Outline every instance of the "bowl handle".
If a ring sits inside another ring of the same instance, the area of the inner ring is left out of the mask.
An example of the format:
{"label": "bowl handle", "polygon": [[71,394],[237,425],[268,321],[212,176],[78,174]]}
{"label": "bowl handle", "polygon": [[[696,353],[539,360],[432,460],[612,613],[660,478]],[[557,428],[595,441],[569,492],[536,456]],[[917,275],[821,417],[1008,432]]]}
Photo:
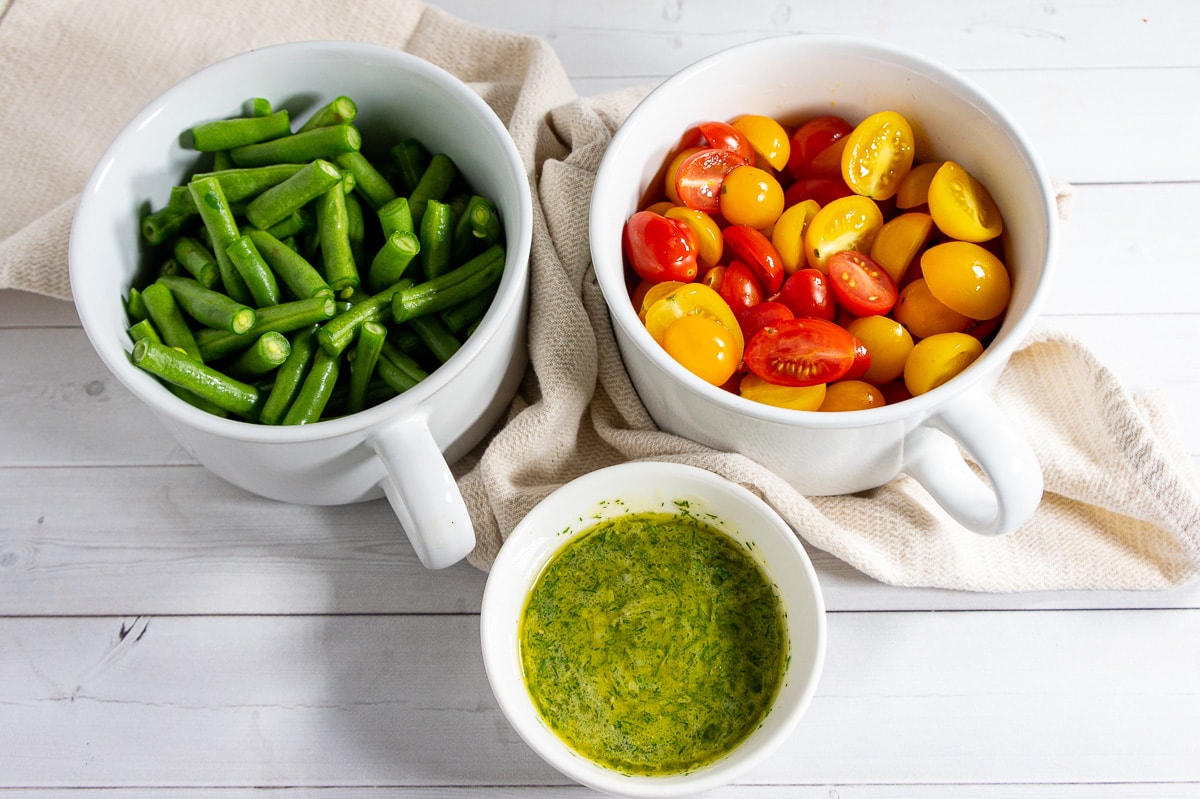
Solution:
{"label": "bowl handle", "polygon": [[[1043,475],[1036,457],[1028,443],[1004,416],[992,398],[981,388],[976,386],[945,405],[906,436],[903,471],[915,478],[953,518],[965,527],[983,535],[998,535],[1010,532],[1030,518],[1040,502],[1043,490]],[[959,445],[968,452],[987,478],[987,482],[980,479],[962,457]]]}
{"label": "bowl handle", "polygon": [[427,409],[417,408],[373,432],[367,440],[387,470],[381,482],[386,496],[422,564],[429,569],[440,569],[452,565],[467,556],[475,547],[475,533],[466,506],[445,458],[429,429]]}

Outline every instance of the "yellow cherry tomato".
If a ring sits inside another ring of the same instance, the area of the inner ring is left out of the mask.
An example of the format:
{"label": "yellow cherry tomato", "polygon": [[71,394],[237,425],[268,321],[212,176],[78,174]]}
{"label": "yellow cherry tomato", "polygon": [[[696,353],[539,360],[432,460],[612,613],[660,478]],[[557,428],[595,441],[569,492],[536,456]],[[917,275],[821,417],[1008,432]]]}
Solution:
{"label": "yellow cherry tomato", "polygon": [[719,200],[721,216],[730,224],[745,225],[759,229],[771,226],[783,211],[784,203],[784,192],[777,179],[767,171],[754,166],[746,165],[733,168],[725,177],[720,189]]}
{"label": "yellow cherry tomato", "polygon": [[698,247],[698,260],[702,265],[710,267],[720,262],[723,252],[723,238],[720,228],[711,216],[702,211],[688,208],[684,206],[674,205],[662,213],[666,217],[682,221],[692,229],[696,236]]}
{"label": "yellow cherry tomato", "polygon": [[1001,314],[1007,306],[1011,292],[1010,278],[1006,267],[994,254],[977,244],[961,241],[951,241],[931,247],[922,254],[920,263],[924,279],[934,297],[953,310],[973,319],[980,320],[991,319]]}
{"label": "yellow cherry tomato", "polygon": [[732,125],[746,136],[755,152],[765,160],[774,170],[781,171],[786,167],[790,154],[790,138],[785,130],[775,119],[762,115],[742,115],[733,121]]}
{"label": "yellow cherry tomato", "polygon": [[831,412],[862,410],[877,407],[882,407],[886,402],[882,391],[871,383],[860,380],[844,380],[827,384],[825,396],[818,410],[825,412]]}
{"label": "yellow cherry tomato", "polygon": [[689,157],[704,148],[696,146],[685,148],[675,155],[669,163],[664,175],[664,191],[667,198],[675,205],[683,205],[678,195],[676,179],[681,163]]}
{"label": "yellow cherry tomato", "polygon": [[929,214],[918,212],[909,212],[895,217],[884,224],[880,229],[872,244],[869,254],[872,259],[882,267],[897,284],[901,283],[905,274],[916,255],[925,244],[933,227],[932,219]]}
{"label": "yellow cherry tomato", "polygon": [[659,300],[666,296],[676,289],[687,284],[680,281],[664,281],[659,283],[651,285],[643,295],[640,307],[638,309],[639,318],[644,324],[647,310]]}
{"label": "yellow cherry tomato", "polygon": [[901,114],[891,111],[882,111],[871,115],[858,124],[846,137],[846,142],[842,155],[842,177],[853,192],[881,201],[893,197],[912,166],[915,150],[915,140],[911,125]]}
{"label": "yellow cherry tomato", "polygon": [[707,317],[719,323],[732,333],[736,343],[736,358],[740,362],[744,342],[740,327],[728,303],[713,289],[702,283],[686,283],[669,292],[646,307],[645,324],[652,337],[661,344],[666,329],[679,318],[691,315]]}
{"label": "yellow cherry tomato", "polygon": [[966,331],[973,325],[974,320],[950,308],[933,296],[925,280],[921,278],[911,282],[902,289],[891,314],[916,338],[921,339],[940,333]]}
{"label": "yellow cherry tomato", "polygon": [[663,200],[665,201],[656,202],[644,209],[660,215],[666,215],[666,212],[672,208],[676,207],[672,202]]}
{"label": "yellow cherry tomato", "polygon": [[906,363],[904,371],[904,384],[914,397],[939,387],[963,371],[983,353],[983,347],[979,340],[965,333],[951,332],[933,335],[916,343]]}
{"label": "yellow cherry tomato", "polygon": [[846,327],[865,347],[870,358],[870,366],[860,379],[876,386],[882,386],[902,376],[905,363],[914,346],[912,337],[907,329],[899,322],[887,316],[874,315],[852,319]]}
{"label": "yellow cherry tomato", "polygon": [[786,208],[776,221],[771,234],[771,240],[779,254],[786,274],[790,275],[799,269],[807,266],[804,241],[805,233],[812,219],[820,208],[816,200],[808,199]]}
{"label": "yellow cherry tomato", "polygon": [[877,204],[870,198],[858,195],[851,195],[833,200],[819,210],[809,223],[805,235],[805,255],[808,266],[826,272],[827,259],[835,253],[845,250],[869,251],[877,234],[883,223],[883,216]]}
{"label": "yellow cherry tomato", "polygon": [[822,383],[810,386],[799,387],[783,386],[770,383],[748,371],[739,383],[739,394],[748,399],[761,403],[794,410],[815,411],[819,409],[826,395],[826,384]]}
{"label": "yellow cherry tomato", "polygon": [[732,332],[717,320],[701,315],[687,315],[676,320],[666,328],[662,340],[664,350],[691,372],[707,382],[718,386],[722,385],[732,377],[741,363],[741,349]]}
{"label": "yellow cherry tomato", "polygon": [[925,205],[928,201],[928,190],[934,175],[943,162],[935,161],[914,165],[901,183],[895,196],[897,209],[906,210]]}
{"label": "yellow cherry tomato", "polygon": [[991,240],[1003,231],[1002,215],[986,187],[955,162],[947,161],[934,174],[928,189],[928,199],[930,213],[938,229],[953,239],[976,243]]}

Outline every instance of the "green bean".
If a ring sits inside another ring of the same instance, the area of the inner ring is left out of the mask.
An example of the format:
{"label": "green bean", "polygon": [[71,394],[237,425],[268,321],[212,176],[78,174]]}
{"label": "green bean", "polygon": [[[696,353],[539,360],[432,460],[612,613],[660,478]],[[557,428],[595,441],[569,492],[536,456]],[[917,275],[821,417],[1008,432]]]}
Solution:
{"label": "green bean", "polygon": [[225,292],[234,300],[248,304],[253,298],[244,280],[228,256],[227,249],[239,236],[237,225],[220,183],[214,176],[192,178],[188,186],[209,238],[209,243],[216,258]]}
{"label": "green bean", "polygon": [[315,216],[306,208],[302,208],[295,211],[283,220],[267,229],[269,233],[277,239],[284,240],[315,228]]}
{"label": "green bean", "polygon": [[408,321],[409,326],[429,349],[440,363],[446,363],[461,347],[461,343],[445,323],[436,315],[426,315],[413,318]]}
{"label": "green bean", "polygon": [[308,262],[305,258],[267,231],[250,229],[246,234],[257,249],[270,268],[296,298],[303,299],[320,296],[333,296],[333,291],[319,271]]}
{"label": "green bean", "polygon": [[175,259],[205,288],[212,289],[220,282],[220,271],[214,254],[195,238],[190,236],[181,236],[175,239],[173,250]]}
{"label": "green bean", "polygon": [[440,312],[440,317],[450,330],[459,335],[483,318],[489,308],[496,294],[495,287],[492,289],[482,292]]}
{"label": "green bean", "polygon": [[368,270],[368,288],[372,291],[379,291],[401,279],[409,265],[421,250],[419,238],[410,231],[398,231],[391,234],[377,252]]}
{"label": "green bean", "polygon": [[[192,180],[211,177],[218,181],[227,200],[236,213],[240,212],[242,202],[251,200],[267,190],[283,182],[304,168],[305,164],[276,164],[258,167],[215,169],[207,172],[197,173]],[[186,186],[173,187],[168,206],[182,213],[195,213],[197,208]]]}
{"label": "green bean", "polygon": [[375,367],[377,375],[398,394],[414,387],[429,375],[411,357],[397,349],[385,340]]}
{"label": "green bean", "polygon": [[414,222],[419,227],[429,200],[442,200],[458,175],[457,167],[447,155],[440,153],[433,155],[419,181],[409,194],[409,200]]}
{"label": "green bean", "polygon": [[227,330],[236,334],[244,333],[252,327],[256,319],[255,309],[233,300],[227,295],[204,287],[193,278],[178,276],[162,276],[157,281],[169,288],[178,306],[199,323],[208,327]]}
{"label": "green bean", "polygon": [[331,355],[340,355],[354,340],[364,323],[378,320],[383,312],[390,308],[394,295],[399,291],[413,284],[410,280],[402,279],[384,290],[361,300],[323,325],[318,333],[318,340],[322,349]]}
{"label": "green bean", "polygon": [[268,331],[259,336],[250,347],[220,365],[220,370],[231,377],[248,381],[266,374],[278,368],[285,362],[291,351],[290,341],[280,332]]}
{"label": "green bean", "polygon": [[398,169],[401,178],[409,193],[418,185],[431,160],[431,155],[424,145],[418,140],[414,138],[408,138],[393,146],[390,151],[392,158]]}
{"label": "green bean", "polygon": [[131,322],[135,323],[147,318],[148,316],[143,295],[136,287],[131,287],[128,295],[124,302],[126,313]]}
{"label": "green bean", "polygon": [[226,253],[243,279],[257,307],[261,308],[279,304],[281,297],[277,279],[261,255],[248,235],[240,235],[226,248]]}
{"label": "green bean", "polygon": [[261,399],[260,392],[256,387],[234,379],[192,358],[168,345],[155,343],[146,338],[135,343],[130,359],[134,364],[171,384],[187,389],[224,410],[249,418],[255,418]]}
{"label": "green bean", "polygon": [[147,338],[157,343],[162,343],[162,339],[150,319],[142,319],[128,328],[128,333],[131,339],[135,343],[143,338]]}
{"label": "green bean", "polygon": [[159,332],[163,342],[166,346],[180,349],[189,357],[197,361],[202,361],[201,354],[193,334],[171,291],[165,284],[156,281],[143,289],[142,294],[149,317]]}
{"label": "green bean", "polygon": [[195,338],[204,360],[209,361],[221,358],[242,350],[249,346],[257,336],[269,331],[288,333],[332,318],[336,312],[336,304],[332,298],[323,296],[281,303],[275,306],[258,309],[256,322],[250,330],[241,335],[206,327],[196,331]]}
{"label": "green bean", "polygon": [[318,421],[328,401],[338,377],[341,358],[329,355],[319,348],[314,355],[312,365],[294,401],[282,420],[282,425],[301,425]]}
{"label": "green bean", "polygon": [[347,233],[350,244],[351,254],[355,264],[365,263],[366,225],[362,205],[355,193],[346,193],[344,199],[347,215]]}
{"label": "green bean", "polygon": [[259,421],[264,424],[276,425],[280,424],[301,388],[312,362],[313,356],[317,348],[316,340],[317,324],[295,332],[292,338],[290,351],[287,358],[277,371],[274,382],[260,413]]}
{"label": "green bean", "polygon": [[316,200],[317,228],[326,280],[337,295],[352,291],[361,281],[352,254],[349,235],[349,221],[345,203],[345,196],[340,187],[336,186],[329,189]]}
{"label": "green bean", "polygon": [[355,189],[364,199],[370,210],[377,210],[397,196],[394,188],[370,160],[359,151],[354,151],[338,155],[335,160],[338,167],[352,174],[355,178]]}
{"label": "green bean", "polygon": [[255,228],[267,229],[283,220],[322,194],[341,179],[341,172],[334,163],[321,159],[317,159],[307,164],[288,178],[258,195],[246,207],[245,216]]}
{"label": "green bean", "polygon": [[393,314],[397,323],[419,316],[439,312],[486,290],[498,282],[503,272],[505,257],[504,248],[500,245],[493,245],[482,253],[464,264],[442,275],[398,292],[393,297]]}
{"label": "green bean", "polygon": [[338,96],[325,105],[317,109],[300,128],[298,132],[306,132],[317,128],[334,126],[346,124],[355,121],[357,114],[357,107],[353,100],[346,96]]}
{"label": "green bean", "polygon": [[246,106],[246,115],[256,117],[268,116],[274,112],[271,101],[266,98],[255,97],[247,101]]}
{"label": "green bean", "polygon": [[191,129],[194,149],[203,152],[213,152],[232,149],[274,139],[291,134],[290,120],[286,109],[263,116],[252,116],[229,119],[216,120],[196,125]]}
{"label": "green bean", "polygon": [[407,197],[398,197],[380,207],[376,212],[385,238],[389,237],[395,232],[399,231],[416,234],[416,230]]}
{"label": "green bean", "polygon": [[353,413],[363,409],[366,405],[368,389],[387,334],[387,329],[379,322],[367,321],[361,325],[358,340],[350,366],[350,377],[346,407],[346,412]]}
{"label": "green bean", "polygon": [[168,205],[156,211],[143,215],[140,221],[140,230],[143,238],[149,245],[158,245],[165,242],[185,227],[190,220],[191,214],[179,212]]}
{"label": "green bean", "polygon": [[450,205],[431,199],[426,203],[426,210],[420,222],[420,257],[423,274],[426,279],[431,279],[446,273],[452,267],[454,222]]}
{"label": "green bean", "polygon": [[457,218],[454,237],[454,259],[459,260],[471,256],[478,250],[500,241],[502,236],[502,228],[498,214],[490,201],[478,195],[472,195],[469,200],[464,212]]}
{"label": "green bean", "polygon": [[230,150],[230,156],[238,166],[247,167],[286,163],[305,163],[318,159],[332,159],[342,153],[357,150],[361,147],[361,135],[355,126],[347,124],[335,126],[316,128],[282,137],[274,140],[247,145]]}

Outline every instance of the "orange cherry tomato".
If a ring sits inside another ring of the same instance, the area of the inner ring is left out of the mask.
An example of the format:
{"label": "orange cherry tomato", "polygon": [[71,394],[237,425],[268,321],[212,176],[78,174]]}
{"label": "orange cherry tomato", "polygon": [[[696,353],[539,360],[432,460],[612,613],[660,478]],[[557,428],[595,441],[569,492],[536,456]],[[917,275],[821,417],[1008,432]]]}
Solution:
{"label": "orange cherry tomato", "polygon": [[745,165],[732,169],[725,177],[720,189],[719,198],[720,213],[729,224],[745,225],[763,230],[776,222],[784,207],[784,192],[778,181],[768,172],[755,166]]}
{"label": "orange cherry tomato", "polygon": [[891,111],[881,111],[867,117],[849,134],[842,155],[842,176],[848,186],[856,193],[880,201],[892,198],[912,166],[915,150],[914,134],[908,121],[901,114]]}
{"label": "orange cherry tomato", "polygon": [[748,139],[754,151],[774,169],[780,171],[786,167],[790,154],[790,141],[786,131],[776,120],[763,115],[747,114],[735,119],[731,124]]}
{"label": "orange cherry tomato", "polygon": [[664,332],[662,342],[664,350],[691,372],[707,382],[719,386],[729,380],[739,367],[741,360],[741,347],[733,332],[714,319],[701,315],[685,315],[669,325]]}
{"label": "orange cherry tomato", "polygon": [[715,291],[701,283],[686,283],[670,291],[647,307],[645,318],[646,328],[653,338],[660,343],[667,328],[678,319],[690,315],[705,316],[718,322],[733,333],[737,344],[737,352],[739,360],[744,343],[737,320],[729,306]]}
{"label": "orange cherry tomato", "polygon": [[827,384],[825,396],[818,410],[825,412],[839,412],[861,410],[877,407],[881,407],[887,403],[883,393],[880,389],[868,382],[850,379]]}
{"label": "orange cherry tomato", "polygon": [[996,238],[1004,230],[1001,213],[986,187],[955,162],[947,161],[937,169],[931,180],[928,191],[929,210],[934,222],[943,233],[956,240],[978,243]]}

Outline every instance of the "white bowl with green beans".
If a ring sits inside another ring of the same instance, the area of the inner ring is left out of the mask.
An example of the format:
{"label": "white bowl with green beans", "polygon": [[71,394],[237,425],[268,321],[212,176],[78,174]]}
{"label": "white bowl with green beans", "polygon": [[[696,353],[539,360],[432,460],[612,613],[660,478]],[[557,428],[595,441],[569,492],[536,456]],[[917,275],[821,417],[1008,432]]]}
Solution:
{"label": "white bowl with green beans", "polygon": [[533,220],[528,173],[502,121],[468,85],[423,59],[393,49],[348,42],[303,42],[245,52],[199,71],[151,102],[112,142],[83,191],[70,236],[70,272],[73,295],[84,328],[100,358],[202,464],[231,483],[268,498],[307,504],[345,504],[387,496],[422,563],[433,569],[452,565],[474,549],[474,529],[450,468],[499,423],[525,371],[528,263]]}

